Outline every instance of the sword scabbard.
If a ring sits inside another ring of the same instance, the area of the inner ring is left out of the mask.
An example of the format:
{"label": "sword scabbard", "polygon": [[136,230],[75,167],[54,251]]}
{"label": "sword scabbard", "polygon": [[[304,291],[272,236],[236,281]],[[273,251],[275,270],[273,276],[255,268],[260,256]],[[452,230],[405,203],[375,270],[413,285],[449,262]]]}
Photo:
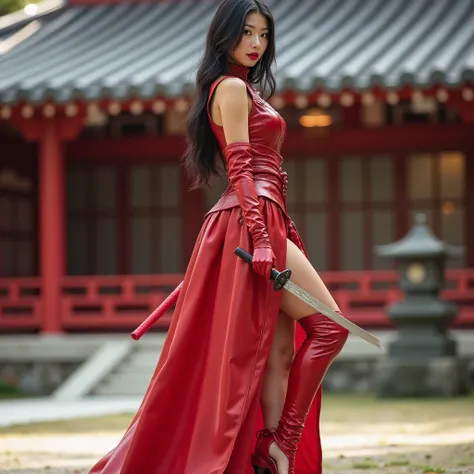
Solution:
{"label": "sword scabbard", "polygon": [[131,334],[131,338],[135,340],[139,340],[143,335],[146,332],[173,306],[178,299],[181,289],[183,282],[181,282],[172,292]]}

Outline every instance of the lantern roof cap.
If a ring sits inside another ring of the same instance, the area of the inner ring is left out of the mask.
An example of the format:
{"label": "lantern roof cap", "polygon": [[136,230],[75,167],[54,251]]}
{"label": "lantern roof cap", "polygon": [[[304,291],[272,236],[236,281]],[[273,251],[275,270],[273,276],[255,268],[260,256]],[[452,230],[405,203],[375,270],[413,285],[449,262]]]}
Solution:
{"label": "lantern roof cap", "polygon": [[458,257],[463,255],[463,248],[459,247],[453,246],[439,239],[435,236],[427,225],[427,218],[425,214],[420,213],[415,216],[413,227],[404,237],[397,241],[386,245],[380,245],[376,247],[376,252],[379,256],[386,257],[391,257],[397,259],[432,258],[443,257]]}

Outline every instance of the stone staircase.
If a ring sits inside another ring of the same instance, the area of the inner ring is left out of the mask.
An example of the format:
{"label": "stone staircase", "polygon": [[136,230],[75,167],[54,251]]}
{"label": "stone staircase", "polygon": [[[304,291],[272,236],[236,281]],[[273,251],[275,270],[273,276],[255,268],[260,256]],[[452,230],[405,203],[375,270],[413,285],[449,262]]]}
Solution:
{"label": "stone staircase", "polygon": [[95,395],[110,396],[142,396],[145,392],[157,363],[165,339],[165,335],[148,335],[138,342],[133,342],[130,350],[123,360],[96,385],[89,394]]}
{"label": "stone staircase", "polygon": [[[7,336],[0,336],[0,369],[22,376],[22,370],[26,371],[24,375],[30,379],[36,374],[41,382],[49,374],[51,379],[49,385],[57,384],[58,379],[62,380],[51,395],[59,401],[70,401],[93,395],[113,399],[143,396],[155,368],[166,337],[166,333],[148,333],[139,341],[132,341],[128,334],[102,334],[68,335],[49,337],[35,335]],[[350,336],[343,350],[331,368],[325,380],[327,386],[334,390],[365,391],[369,390],[374,366],[378,359],[386,354],[354,336]],[[474,330],[455,330],[450,335],[458,342],[458,356],[468,361],[474,390]],[[391,331],[373,331],[386,347],[395,334]]]}
{"label": "stone staircase", "polygon": [[[89,392],[93,395],[108,396],[142,396],[147,388],[154,370],[165,340],[165,334],[147,334],[141,341],[132,343],[128,352],[102,380]],[[384,357],[384,353],[356,337],[351,335],[337,360],[328,373],[325,380],[325,387],[330,390],[341,391],[370,392],[375,364],[380,357]],[[450,335],[458,342],[458,353],[460,357],[469,361],[471,375],[474,389],[474,331],[455,331]],[[390,331],[374,331],[386,348],[395,334]]]}

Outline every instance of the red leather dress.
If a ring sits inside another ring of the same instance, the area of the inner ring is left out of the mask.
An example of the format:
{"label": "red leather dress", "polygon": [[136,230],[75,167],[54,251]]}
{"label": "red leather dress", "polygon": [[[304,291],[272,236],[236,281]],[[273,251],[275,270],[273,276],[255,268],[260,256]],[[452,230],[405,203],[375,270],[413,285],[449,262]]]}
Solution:
{"label": "red leather dress", "polygon": [[[235,192],[229,187],[214,207],[207,213],[187,269],[181,291],[162,352],[141,406],[121,441],[91,469],[90,474],[251,474],[250,453],[254,446],[256,431],[262,428],[259,398],[266,361],[270,350],[279,308],[281,293],[273,290],[270,282],[255,273],[249,265],[237,259],[233,251],[239,246],[252,252],[252,239],[242,220],[241,211]],[[281,167],[283,159],[280,153],[287,127],[280,115],[266,103],[246,80],[248,91],[253,103],[249,119],[249,130],[255,186],[276,261],[276,268],[284,269],[286,258],[286,238],[290,239],[304,251],[303,244],[287,213],[286,200],[287,178]],[[298,451],[296,474],[320,474],[322,470],[319,430],[320,390],[309,413]],[[226,145],[222,127],[214,123],[209,115],[210,123],[222,150]],[[226,74],[246,79],[247,69],[233,65]],[[214,82],[209,93],[209,103],[215,89],[225,76]],[[304,333],[297,328],[297,346],[303,341]]]}

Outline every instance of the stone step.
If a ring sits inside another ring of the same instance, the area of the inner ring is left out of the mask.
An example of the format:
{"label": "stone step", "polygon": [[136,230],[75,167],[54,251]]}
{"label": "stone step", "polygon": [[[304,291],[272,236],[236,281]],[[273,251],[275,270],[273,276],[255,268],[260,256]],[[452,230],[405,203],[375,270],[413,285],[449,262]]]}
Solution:
{"label": "stone step", "polygon": [[133,371],[119,372],[115,372],[110,374],[104,379],[102,383],[110,383],[114,382],[121,383],[128,383],[132,384],[141,382],[143,380],[149,381],[154,371],[150,370],[149,371],[137,372]]}
{"label": "stone step", "polygon": [[113,373],[129,355],[132,347],[131,342],[127,340],[111,341],[105,343],[96,351],[51,394],[57,399],[76,399],[89,393],[105,378],[111,373]]}
{"label": "stone step", "polygon": [[128,383],[113,383],[105,385],[99,385],[94,391],[94,395],[115,396],[129,396],[127,395],[142,397],[146,390],[148,386],[148,381],[143,381],[142,383],[133,385]]}
{"label": "stone step", "polygon": [[96,386],[93,393],[97,395],[136,395],[141,396],[147,388],[159,358],[163,345],[164,339],[156,340],[153,343],[143,344],[144,340],[132,345],[132,348],[127,357]]}
{"label": "stone step", "polygon": [[[132,343],[130,351],[93,389],[92,394],[111,396],[129,395],[141,397],[147,388],[159,358],[165,339],[164,335],[147,334],[140,341]],[[351,334],[343,350],[331,368],[325,380],[325,385],[329,390],[365,392],[373,389],[373,375],[376,364],[380,358],[386,357],[386,353],[375,348]],[[461,358],[471,360],[471,373],[474,381],[474,331],[452,331],[451,336],[458,342],[458,353]],[[380,338],[386,347],[395,338],[396,333],[389,331],[372,331],[376,336]],[[113,339],[110,336],[100,341]]]}
{"label": "stone step", "polygon": [[160,351],[141,351],[137,352],[132,352],[127,359],[123,361],[121,368],[126,367],[132,369],[139,369],[143,367],[147,368],[151,368],[155,367],[159,359]]}
{"label": "stone step", "polygon": [[[148,386],[156,364],[156,355],[152,354],[149,356],[155,360],[154,364],[149,363],[145,363],[143,358],[141,366],[137,367],[130,365],[130,360],[126,361],[118,367],[96,386],[94,390],[94,394],[99,395],[142,395]],[[132,354],[129,358],[134,358],[137,354]]]}

